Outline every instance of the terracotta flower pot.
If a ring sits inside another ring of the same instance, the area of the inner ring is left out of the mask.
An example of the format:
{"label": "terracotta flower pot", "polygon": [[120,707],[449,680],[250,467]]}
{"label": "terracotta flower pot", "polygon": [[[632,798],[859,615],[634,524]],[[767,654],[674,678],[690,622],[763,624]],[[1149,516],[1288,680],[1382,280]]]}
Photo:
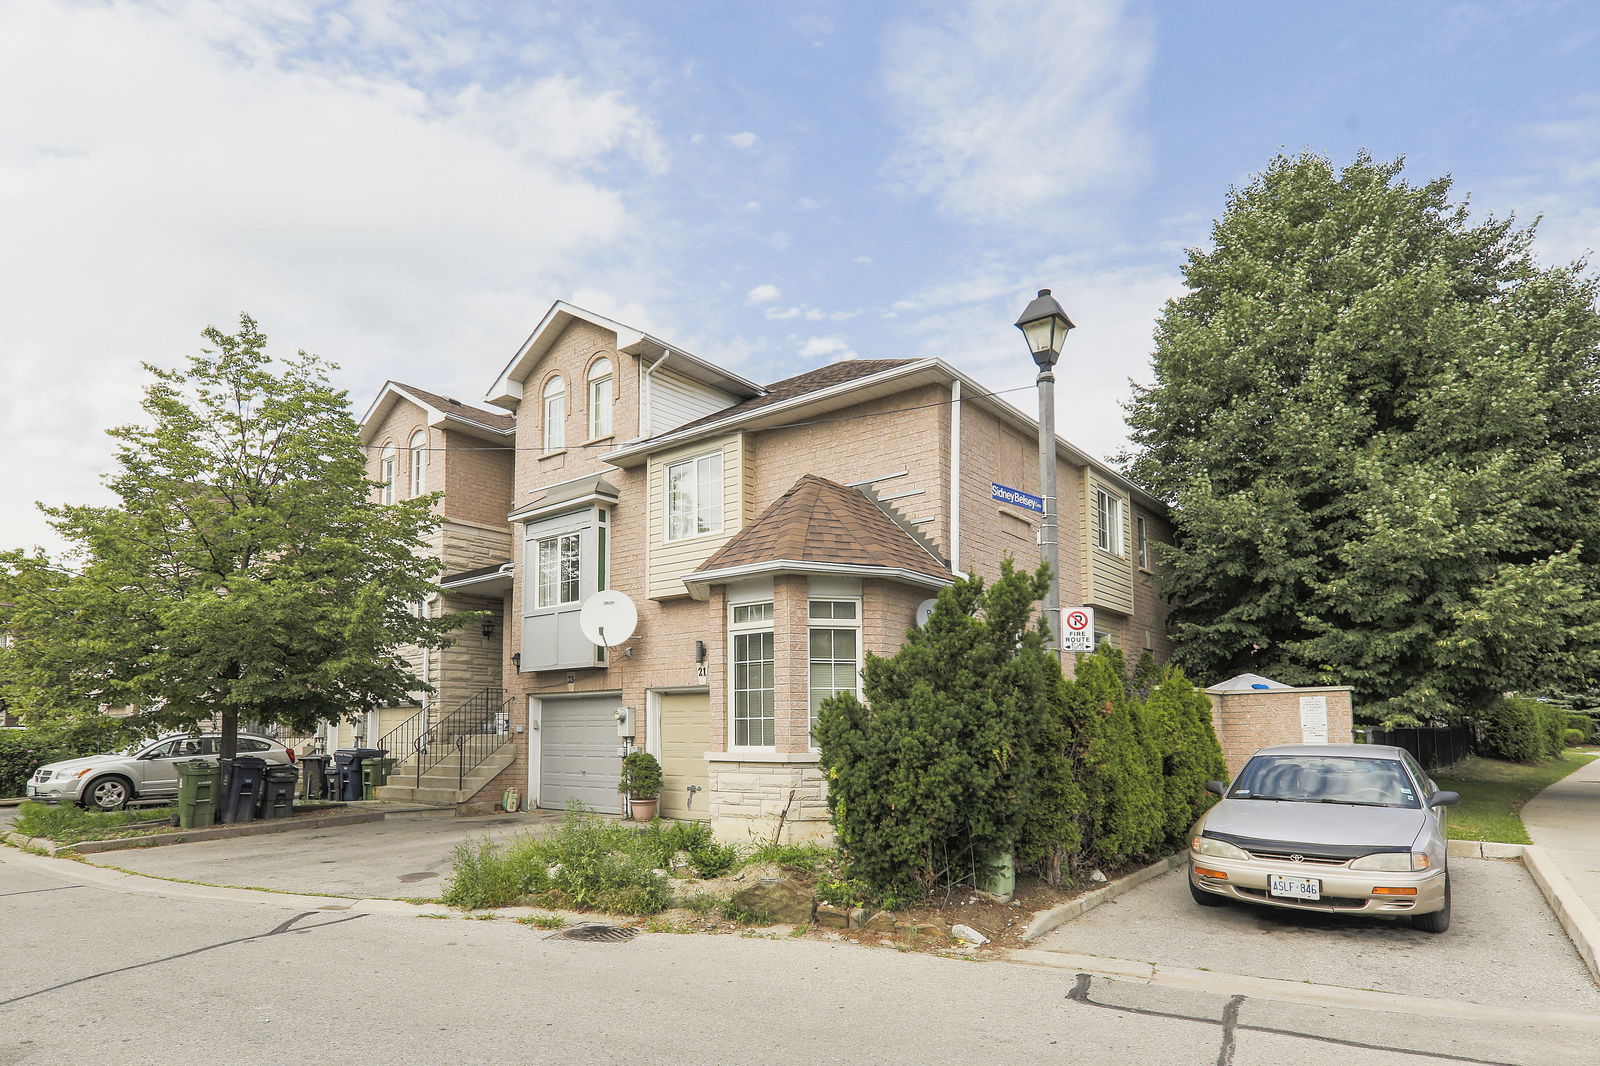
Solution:
{"label": "terracotta flower pot", "polygon": [[649,821],[654,819],[657,815],[659,799],[629,799],[632,818],[637,821]]}

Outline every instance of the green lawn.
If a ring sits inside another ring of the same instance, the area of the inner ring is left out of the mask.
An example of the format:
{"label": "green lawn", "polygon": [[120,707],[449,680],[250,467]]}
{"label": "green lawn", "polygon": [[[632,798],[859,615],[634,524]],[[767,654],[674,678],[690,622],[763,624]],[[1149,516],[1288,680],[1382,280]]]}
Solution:
{"label": "green lawn", "polygon": [[1449,836],[1454,839],[1530,844],[1530,839],[1520,817],[1522,806],[1540,791],[1596,758],[1596,752],[1568,749],[1560,759],[1532,766],[1474,757],[1433,775],[1440,788],[1459,792],[1462,798],[1459,804],[1448,809]]}

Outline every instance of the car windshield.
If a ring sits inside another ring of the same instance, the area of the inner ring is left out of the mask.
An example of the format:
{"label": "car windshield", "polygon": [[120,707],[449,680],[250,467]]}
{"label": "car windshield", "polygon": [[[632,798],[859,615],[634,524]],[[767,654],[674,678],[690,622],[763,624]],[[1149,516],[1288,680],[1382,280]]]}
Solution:
{"label": "car windshield", "polygon": [[1230,799],[1333,803],[1390,807],[1416,808],[1420,805],[1415,790],[1401,763],[1396,759],[1305,755],[1258,755],[1249,761],[1236,779],[1228,795]]}

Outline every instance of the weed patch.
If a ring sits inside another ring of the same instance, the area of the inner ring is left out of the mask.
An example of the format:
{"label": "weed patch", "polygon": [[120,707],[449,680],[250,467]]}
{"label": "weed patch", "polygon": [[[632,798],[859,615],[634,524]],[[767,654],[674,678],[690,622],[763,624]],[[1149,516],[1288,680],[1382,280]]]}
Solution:
{"label": "weed patch", "polygon": [[14,826],[17,831],[31,837],[48,839],[63,844],[141,835],[155,827],[166,828],[176,808],[143,809],[114,812],[89,811],[73,806],[53,806],[25,801],[19,807]]}

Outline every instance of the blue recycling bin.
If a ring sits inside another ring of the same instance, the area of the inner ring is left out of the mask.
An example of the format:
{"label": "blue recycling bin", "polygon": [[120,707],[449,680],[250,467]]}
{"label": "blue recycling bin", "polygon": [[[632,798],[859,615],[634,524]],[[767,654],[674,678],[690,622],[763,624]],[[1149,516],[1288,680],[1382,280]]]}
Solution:
{"label": "blue recycling bin", "polygon": [[337,768],[338,780],[338,793],[337,798],[341,801],[358,801],[363,799],[364,784],[363,779],[363,764],[367,759],[380,757],[387,753],[383,749],[365,748],[338,749],[334,754],[334,761]]}

